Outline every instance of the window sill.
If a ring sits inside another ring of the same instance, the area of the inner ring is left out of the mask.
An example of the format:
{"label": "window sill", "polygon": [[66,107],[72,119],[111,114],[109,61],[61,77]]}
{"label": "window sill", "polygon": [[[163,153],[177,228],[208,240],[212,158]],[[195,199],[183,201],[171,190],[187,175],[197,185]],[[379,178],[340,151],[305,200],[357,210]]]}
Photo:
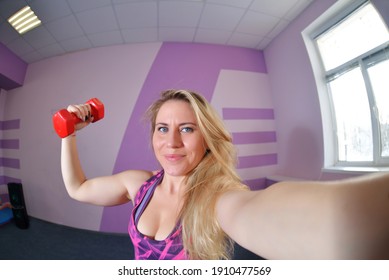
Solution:
{"label": "window sill", "polygon": [[355,167],[347,166],[349,167],[343,166],[332,166],[327,167],[323,167],[322,172],[329,173],[337,173],[346,174],[361,175],[369,173],[380,172],[387,172],[389,171],[389,167]]}
{"label": "window sill", "polygon": [[[350,167],[340,166],[332,166],[322,168],[321,177],[317,180],[335,180],[341,178],[341,179],[351,177],[372,173],[379,172],[389,172],[389,166],[375,167],[354,167],[348,166]],[[276,175],[271,175],[266,177],[267,181],[267,187],[277,182],[288,181],[301,181],[312,180],[310,179],[299,178],[293,177],[280,175],[274,174]]]}

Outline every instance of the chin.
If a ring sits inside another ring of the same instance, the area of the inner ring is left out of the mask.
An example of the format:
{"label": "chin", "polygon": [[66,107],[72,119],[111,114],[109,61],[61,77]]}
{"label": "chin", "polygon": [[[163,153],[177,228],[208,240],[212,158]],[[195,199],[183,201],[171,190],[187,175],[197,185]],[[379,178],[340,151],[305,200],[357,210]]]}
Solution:
{"label": "chin", "polygon": [[171,176],[177,176],[175,177],[185,176],[187,173],[175,170],[167,169],[164,170],[165,174],[167,174]]}
{"label": "chin", "polygon": [[164,172],[169,175],[172,176],[186,176],[190,171],[185,170],[180,168],[168,167],[164,167]]}

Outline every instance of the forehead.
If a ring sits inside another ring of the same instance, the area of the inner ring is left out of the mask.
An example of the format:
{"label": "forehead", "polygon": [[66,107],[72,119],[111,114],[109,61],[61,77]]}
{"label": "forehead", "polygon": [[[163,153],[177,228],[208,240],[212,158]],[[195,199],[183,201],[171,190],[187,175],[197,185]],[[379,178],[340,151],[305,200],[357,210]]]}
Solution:
{"label": "forehead", "polygon": [[168,120],[169,119],[179,119],[185,121],[190,121],[195,122],[196,120],[194,112],[192,106],[188,102],[180,100],[169,100],[162,105],[159,110],[156,117],[156,121],[163,121],[164,119]]}

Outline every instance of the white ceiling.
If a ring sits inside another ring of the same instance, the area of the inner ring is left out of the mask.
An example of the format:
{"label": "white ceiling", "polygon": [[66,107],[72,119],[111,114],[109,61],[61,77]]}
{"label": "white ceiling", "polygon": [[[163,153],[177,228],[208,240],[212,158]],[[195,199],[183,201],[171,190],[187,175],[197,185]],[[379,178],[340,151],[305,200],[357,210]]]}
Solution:
{"label": "white ceiling", "polygon": [[[314,0],[0,0],[0,41],[21,58],[29,63],[53,56],[89,48],[120,44],[169,41],[170,42],[186,42],[209,43],[245,47],[262,50],[299,14]],[[42,22],[41,26],[21,36],[11,27],[7,20],[10,16],[26,5],[30,5]]]}

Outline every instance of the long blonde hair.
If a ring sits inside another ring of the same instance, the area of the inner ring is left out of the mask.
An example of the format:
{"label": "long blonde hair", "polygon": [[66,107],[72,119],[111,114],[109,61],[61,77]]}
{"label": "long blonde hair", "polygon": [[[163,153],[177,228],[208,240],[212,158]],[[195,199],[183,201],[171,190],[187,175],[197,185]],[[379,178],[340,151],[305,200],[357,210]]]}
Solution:
{"label": "long blonde hair", "polygon": [[233,242],[223,231],[217,221],[215,207],[217,199],[221,194],[229,190],[243,189],[247,189],[247,186],[243,185],[240,178],[236,172],[236,151],[233,145],[231,136],[225,128],[223,123],[216,112],[206,100],[204,97],[192,91],[182,90],[168,90],[161,93],[161,98],[152,104],[147,111],[146,115],[149,119],[151,123],[151,136],[154,132],[156,119],[159,110],[166,101],[173,100],[178,100],[188,102],[192,108],[198,123],[199,128],[209,149],[206,155],[198,165],[186,177],[186,187],[185,200],[179,217],[181,221],[183,229],[183,244],[190,259],[227,259],[231,257],[233,246]]}

